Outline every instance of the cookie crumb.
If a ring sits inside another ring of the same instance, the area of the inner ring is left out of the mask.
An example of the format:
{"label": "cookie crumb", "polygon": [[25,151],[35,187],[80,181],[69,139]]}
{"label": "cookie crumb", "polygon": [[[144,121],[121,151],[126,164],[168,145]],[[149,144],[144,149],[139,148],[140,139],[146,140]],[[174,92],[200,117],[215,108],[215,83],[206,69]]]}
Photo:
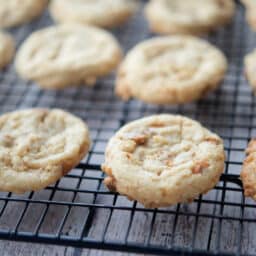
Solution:
{"label": "cookie crumb", "polygon": [[209,163],[206,161],[202,161],[200,162],[196,162],[195,166],[192,168],[192,173],[194,174],[198,174],[202,173],[205,168],[209,167]]}

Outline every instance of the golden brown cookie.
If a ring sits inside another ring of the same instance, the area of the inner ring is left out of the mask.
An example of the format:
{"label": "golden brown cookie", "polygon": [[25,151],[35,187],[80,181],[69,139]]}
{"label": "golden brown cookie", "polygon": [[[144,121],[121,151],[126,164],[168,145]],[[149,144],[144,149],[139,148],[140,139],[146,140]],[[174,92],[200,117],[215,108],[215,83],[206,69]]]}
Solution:
{"label": "golden brown cookie", "polygon": [[0,31],[0,69],[4,68],[7,65],[11,62],[15,52],[15,43],[13,37],[9,34]]}
{"label": "golden brown cookie", "polygon": [[147,5],[145,9],[145,13],[151,29],[154,32],[162,34],[188,34],[197,35],[205,33],[210,32],[230,22],[234,14],[235,10],[235,5],[233,0],[188,0],[184,1],[178,0],[151,0]]}
{"label": "golden brown cookie", "polygon": [[254,92],[256,92],[256,72],[255,74],[256,66],[256,48],[255,50],[248,54],[246,56],[244,60],[245,68],[245,75],[248,81]]}
{"label": "golden brown cookie", "polygon": [[166,114],[163,114],[144,118],[131,122],[120,129],[110,140],[107,146],[105,156],[105,163],[102,165],[102,169],[107,175],[104,181],[105,185],[112,191],[116,191],[132,200],[136,200],[149,208],[167,206],[182,202],[189,202],[200,194],[205,193],[215,186],[224,168],[225,155],[222,140],[215,134],[203,127],[197,122],[186,117]]}
{"label": "golden brown cookie", "polygon": [[49,0],[0,0],[0,27],[5,28],[11,27],[23,24],[28,22],[39,16],[43,11],[47,5],[48,1]]}
{"label": "golden brown cookie", "polygon": [[253,30],[256,30],[256,1],[254,0],[241,0],[245,6],[246,10],[246,18],[249,24]]}
{"label": "golden brown cookie", "polygon": [[244,194],[246,197],[250,197],[256,200],[256,139],[252,139],[248,145],[247,149],[246,150],[246,159],[244,160],[243,167],[241,173],[241,178],[243,185],[244,190]]}
{"label": "golden brown cookie", "polygon": [[83,121],[69,113],[56,109],[51,110],[43,109],[30,109],[26,110],[22,110],[9,113],[0,116],[0,191],[5,191],[19,193],[23,193],[27,191],[34,191],[42,189],[55,182],[70,171],[74,167],[75,167],[88,151],[90,143],[88,129],[86,125]]}
{"label": "golden brown cookie", "polygon": [[227,60],[221,51],[206,41],[192,36],[168,36],[150,39],[139,44],[132,49],[127,55],[120,67],[117,78],[116,85],[116,94],[125,100],[132,98],[137,98],[148,103],[165,104],[185,103],[194,101],[199,99],[209,92],[217,88],[224,77],[227,67]]}
{"label": "golden brown cookie", "polygon": [[108,74],[117,67],[122,57],[122,51],[116,39],[108,32],[98,28],[76,24],[66,24],[64,25],[52,26],[35,32],[25,41],[19,50],[16,57],[16,68],[21,77],[27,80],[32,80],[37,82],[41,87],[49,89],[59,89],[74,85],[86,84],[87,85],[94,85],[98,77],[104,76]]}
{"label": "golden brown cookie", "polygon": [[133,15],[136,10],[138,6],[138,0],[71,0],[52,0],[50,7],[50,12],[52,16],[57,22],[66,23],[75,23],[88,24],[101,27],[108,28],[119,26],[125,22]]}

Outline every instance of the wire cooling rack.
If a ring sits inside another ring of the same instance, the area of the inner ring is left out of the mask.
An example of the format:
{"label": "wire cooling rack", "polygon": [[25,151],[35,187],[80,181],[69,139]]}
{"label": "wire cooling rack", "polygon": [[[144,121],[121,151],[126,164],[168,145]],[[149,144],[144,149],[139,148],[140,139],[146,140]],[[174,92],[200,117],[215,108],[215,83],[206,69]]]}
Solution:
{"label": "wire cooling rack", "polygon": [[[146,104],[136,101],[125,103],[116,98],[113,93],[114,75],[99,81],[94,88],[79,87],[58,91],[43,91],[32,83],[27,83],[19,79],[12,65],[0,74],[0,111],[3,113],[17,109],[31,107],[56,107],[65,109],[83,118],[90,127],[93,144],[87,157],[71,172],[54,185],[39,192],[20,195],[9,193],[0,193],[0,239],[4,239],[66,245],[84,247],[172,255],[209,255],[213,254],[230,255],[256,255],[256,205],[252,200],[244,198],[239,175],[244,157],[244,150],[250,138],[256,135],[255,99],[243,75],[243,56],[256,45],[256,35],[249,29],[245,21],[243,8],[238,4],[236,17],[233,24],[206,38],[225,52],[229,62],[229,69],[223,85],[218,90],[199,102],[185,105],[161,107]],[[103,160],[105,147],[108,140],[120,126],[131,120],[152,114],[165,112],[183,114],[199,121],[220,135],[224,139],[227,158],[225,172],[217,186],[206,195],[201,196],[189,205],[182,204],[167,208],[153,209],[145,209],[138,203],[128,201],[125,197],[107,191],[102,183],[104,177],[99,167]],[[140,41],[151,36],[142,15],[139,14],[125,26],[114,32],[126,51]],[[33,23],[11,31],[15,36],[19,46],[29,33],[52,23],[47,12],[43,17]]]}

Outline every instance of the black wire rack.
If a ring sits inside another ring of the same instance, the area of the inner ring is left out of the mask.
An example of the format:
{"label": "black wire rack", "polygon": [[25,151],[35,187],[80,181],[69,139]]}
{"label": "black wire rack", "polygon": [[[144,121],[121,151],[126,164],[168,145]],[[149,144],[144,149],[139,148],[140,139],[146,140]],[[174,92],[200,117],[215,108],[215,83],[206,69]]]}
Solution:
{"label": "black wire rack", "polygon": [[[93,248],[170,255],[256,255],[256,204],[250,198],[245,200],[239,175],[244,157],[244,150],[250,138],[256,135],[255,98],[243,75],[243,56],[256,45],[256,37],[246,23],[242,6],[238,4],[236,17],[231,25],[206,38],[223,50],[229,61],[229,69],[222,87],[199,102],[191,104],[162,107],[142,103],[137,101],[122,102],[113,95],[114,75],[100,80],[94,88],[76,87],[58,91],[44,91],[32,83],[27,83],[19,79],[12,65],[0,74],[0,113],[28,107],[56,107],[64,109],[83,118],[90,127],[93,144],[87,157],[73,170],[54,185],[39,192],[20,195],[9,193],[0,193],[0,239],[35,242]],[[125,197],[107,191],[102,182],[105,175],[100,171],[100,165],[103,161],[106,143],[118,128],[127,122],[145,116],[162,112],[182,114],[195,119],[220,135],[224,140],[227,158],[225,172],[217,186],[206,195],[201,196],[192,203],[157,209],[145,209],[139,203],[128,201]],[[113,31],[126,51],[142,40],[151,37],[143,16],[139,14],[125,26]],[[10,31],[15,35],[18,46],[33,31],[51,24],[49,16],[46,12],[42,18],[30,24]]]}

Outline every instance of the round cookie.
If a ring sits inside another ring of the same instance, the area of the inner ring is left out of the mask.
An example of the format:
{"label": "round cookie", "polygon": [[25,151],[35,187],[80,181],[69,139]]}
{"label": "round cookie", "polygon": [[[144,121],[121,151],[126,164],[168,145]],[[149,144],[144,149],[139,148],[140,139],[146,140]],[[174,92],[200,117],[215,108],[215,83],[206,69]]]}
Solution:
{"label": "round cookie", "polygon": [[222,140],[216,135],[204,128],[198,122],[182,116],[163,114],[144,118],[130,123],[121,128],[110,140],[106,149],[105,162],[102,166],[102,170],[108,175],[104,181],[105,185],[112,191],[116,191],[132,200],[136,200],[145,206],[150,208],[167,206],[178,203],[191,201],[200,194],[205,193],[214,187],[218,181],[224,168],[225,155]]}
{"label": "round cookie", "polygon": [[132,97],[137,98],[149,103],[166,104],[186,103],[194,101],[200,98],[210,91],[218,87],[220,83],[223,79],[227,68],[227,61],[222,52],[209,43],[201,39],[189,36],[168,36],[150,39],[139,44],[128,53],[119,70],[116,83],[116,93],[126,101]]}
{"label": "round cookie", "polygon": [[196,35],[206,33],[216,29],[230,22],[234,14],[235,10],[235,5],[233,0],[188,0],[184,1],[178,0],[152,0],[145,6],[145,14],[150,26],[151,30],[154,32],[162,34],[191,34]]}
{"label": "round cookie", "polygon": [[256,139],[252,139],[248,145],[247,149],[246,150],[246,158],[244,161],[242,170],[240,175],[243,185],[244,190],[244,194],[246,197],[250,197],[256,200]]}
{"label": "round cookie", "polygon": [[138,0],[71,0],[53,0],[50,5],[50,12],[52,16],[57,22],[66,23],[74,23],[89,24],[101,27],[110,28],[118,26],[123,23],[127,21],[130,17],[136,10],[138,6]]}
{"label": "round cookie", "polygon": [[68,24],[49,27],[33,33],[23,44],[19,50],[16,59],[16,67],[17,71],[24,79],[36,81],[41,87],[51,89],[59,89],[74,85],[84,84],[91,85],[95,84],[97,77],[103,76],[109,74],[119,63],[122,56],[122,52],[118,43],[111,34],[103,30],[97,28],[75,24]]}
{"label": "round cookie", "polygon": [[256,4],[255,0],[242,0],[242,2],[245,6],[246,10],[246,18],[249,24],[253,30],[256,30]]}
{"label": "round cookie", "polygon": [[55,182],[67,173],[80,162],[87,152],[90,144],[88,129],[83,121],[69,113],[56,109],[51,110],[43,109],[29,109],[8,113],[0,116],[0,166],[1,170],[0,175],[0,191],[5,191],[19,193],[23,193],[27,191],[34,191],[42,189]]}
{"label": "round cookie", "polygon": [[254,51],[246,55],[244,60],[245,68],[245,74],[248,81],[255,93],[256,89],[256,76],[255,72],[256,66],[256,48]]}
{"label": "round cookie", "polygon": [[28,22],[39,16],[43,11],[47,5],[48,1],[49,0],[0,0],[0,27],[5,28],[11,27],[23,24]]}
{"label": "round cookie", "polygon": [[1,69],[8,65],[11,61],[14,55],[15,51],[15,44],[14,40],[11,35],[8,34],[0,31],[0,69]]}

